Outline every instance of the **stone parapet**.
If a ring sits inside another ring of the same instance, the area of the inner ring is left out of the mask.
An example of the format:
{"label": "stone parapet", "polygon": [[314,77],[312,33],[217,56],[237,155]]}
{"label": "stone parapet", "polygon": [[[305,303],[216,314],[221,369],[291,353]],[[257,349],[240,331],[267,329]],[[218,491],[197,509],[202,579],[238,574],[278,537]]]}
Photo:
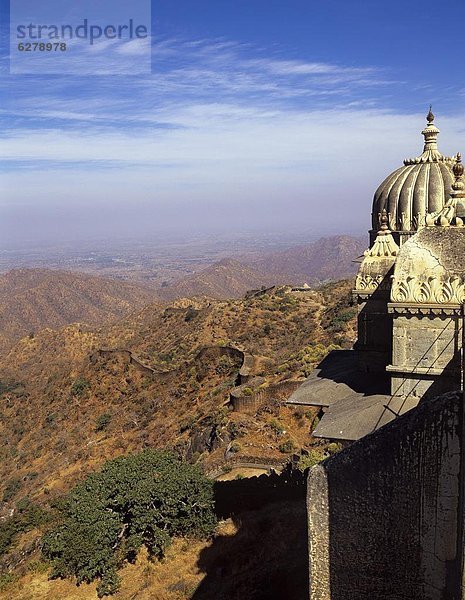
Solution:
{"label": "stone parapet", "polygon": [[461,553],[457,543],[459,495],[461,417],[461,394],[451,393],[420,403],[418,407],[364,438],[310,470],[308,481],[308,503],[311,600],[443,600],[463,597],[457,593],[462,576]]}

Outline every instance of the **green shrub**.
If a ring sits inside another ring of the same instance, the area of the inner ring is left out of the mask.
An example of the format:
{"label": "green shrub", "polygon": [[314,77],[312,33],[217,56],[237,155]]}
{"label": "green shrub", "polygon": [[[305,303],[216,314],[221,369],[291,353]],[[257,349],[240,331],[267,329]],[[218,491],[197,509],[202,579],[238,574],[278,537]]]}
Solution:
{"label": "green shrub", "polygon": [[339,313],[338,318],[342,321],[347,323],[357,315],[357,311],[356,308],[349,308]]}
{"label": "green shrub", "polygon": [[327,450],[328,454],[332,455],[338,452],[342,449],[342,445],[340,443],[332,442],[327,446]]}
{"label": "green shrub", "polygon": [[230,436],[232,440],[245,436],[248,430],[246,423],[242,422],[230,422],[228,425],[228,431]]}
{"label": "green shrub", "polygon": [[31,561],[28,565],[28,571],[32,572],[33,573],[38,573],[42,574],[47,572],[50,566],[48,562],[40,560],[33,560],[35,561]]}
{"label": "green shrub", "polygon": [[109,424],[111,422],[112,416],[110,413],[102,413],[96,420],[95,427],[95,431],[98,432],[103,431]]}
{"label": "green shrub", "polygon": [[3,502],[8,502],[18,493],[22,486],[22,481],[18,478],[11,478],[6,484],[3,494],[2,498]]}
{"label": "green shrub", "polygon": [[10,585],[17,581],[18,577],[19,576],[9,573],[3,573],[5,574],[0,574],[0,592],[7,588]]}
{"label": "green shrub", "polygon": [[141,546],[145,545],[152,557],[162,557],[173,536],[177,535],[206,537],[212,534],[216,521],[213,508],[213,482],[205,477],[197,467],[181,462],[171,453],[147,450],[141,453],[108,461],[100,472],[91,475],[70,492],[62,508],[62,523],[43,537],[43,555],[52,561],[53,569],[51,577],[62,577],[75,576],[78,583],[100,580],[97,588],[99,596],[115,593],[119,586],[117,570],[126,560],[134,561]]}
{"label": "green shrub", "polygon": [[334,316],[330,321],[328,327],[328,331],[335,333],[340,332],[344,330],[347,323],[355,317],[357,312],[355,308],[350,308],[345,310],[344,310]]}
{"label": "green shrub", "polygon": [[295,450],[295,445],[291,439],[288,439],[281,443],[278,447],[279,451],[282,453],[289,453]]}
{"label": "green shrub", "polygon": [[313,448],[306,454],[301,455],[297,464],[297,468],[302,472],[309,468],[313,467],[324,459],[324,453],[322,449],[318,448]]}
{"label": "green shrub", "polygon": [[78,397],[83,395],[85,392],[90,386],[89,382],[85,379],[81,377],[77,379],[76,379],[72,385],[71,388],[71,394]]}
{"label": "green shrub", "polygon": [[235,364],[233,360],[228,356],[224,355],[225,356],[221,356],[215,369],[216,373],[219,375],[225,375],[230,373],[235,368]]}
{"label": "green shrub", "polygon": [[285,428],[280,422],[275,419],[272,419],[269,424],[270,427],[277,436],[283,435],[285,432]]}
{"label": "green shrub", "polygon": [[0,556],[8,552],[16,536],[29,530],[39,526],[47,521],[49,515],[40,508],[31,504],[29,500],[25,498],[21,501],[17,503],[15,514],[0,523]]}
{"label": "green shrub", "polygon": [[313,420],[311,428],[311,432],[313,432],[316,428],[318,425],[320,421],[320,419],[317,415]]}

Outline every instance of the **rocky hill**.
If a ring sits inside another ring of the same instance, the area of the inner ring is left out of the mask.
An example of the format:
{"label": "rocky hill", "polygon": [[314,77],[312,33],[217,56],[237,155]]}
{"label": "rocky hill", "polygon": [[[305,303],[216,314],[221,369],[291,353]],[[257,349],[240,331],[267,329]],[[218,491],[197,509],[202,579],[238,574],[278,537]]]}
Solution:
{"label": "rocky hill", "polygon": [[223,259],[174,283],[158,289],[157,293],[160,298],[167,300],[183,297],[204,296],[216,299],[239,298],[248,290],[267,286],[287,284],[296,285],[308,284],[317,285],[325,281],[336,281],[356,274],[358,264],[354,262],[366,249],[367,239],[348,236],[333,236],[322,238],[310,244],[292,247],[288,249],[269,253],[260,253],[252,257],[244,255],[238,259]]}
{"label": "rocky hill", "polygon": [[[305,377],[330,349],[350,346],[353,341],[355,309],[349,305],[351,281],[329,284],[313,291],[289,293],[289,288],[279,288],[252,297],[219,301],[179,301],[168,306],[150,305],[113,324],[94,329],[72,324],[57,330],[46,329],[24,338],[0,357],[0,432],[3,442],[0,454],[0,518],[6,518],[24,498],[41,506],[50,506],[77,482],[108,459],[148,447],[169,448],[214,476],[235,477],[235,469],[242,465],[277,466],[299,453],[304,466],[325,455],[328,446],[310,435],[318,419],[317,410],[286,407],[282,402],[287,388]],[[116,598],[157,597],[173,600],[180,597],[217,598],[218,589],[228,589],[229,598],[258,597],[250,591],[263,589],[273,581],[283,586],[278,557],[299,547],[305,560],[305,532],[295,525],[304,522],[304,500],[297,504],[285,504],[275,510],[296,520],[289,524],[284,519],[268,541],[274,557],[260,574],[250,555],[267,562],[264,547],[254,549],[255,539],[269,539],[260,532],[273,514],[264,506],[260,515],[224,522],[213,542],[187,546],[180,540],[162,566],[148,564],[144,557],[132,568]],[[95,598],[95,586],[74,587],[72,582],[48,581],[37,545],[40,531],[34,530],[17,539],[10,550],[0,558],[0,598]],[[248,409],[231,410],[232,392],[236,392],[241,369],[240,399],[256,401]],[[234,574],[218,579],[215,563],[229,564],[242,573],[240,587]],[[203,576],[198,565],[212,572],[210,585],[199,586]],[[285,597],[292,599],[306,597],[299,585]],[[276,549],[276,535],[283,537],[286,529],[286,540]],[[227,555],[230,551],[238,553],[233,562]],[[196,596],[181,590],[197,588]],[[14,573],[6,578],[2,584],[1,573]]]}
{"label": "rocky hill", "polygon": [[268,276],[274,276],[280,279],[284,279],[295,284],[314,283],[330,280],[336,280],[356,274],[358,264],[353,261],[362,255],[367,246],[366,238],[343,235],[324,237],[310,244],[293,247],[286,250],[261,255],[248,262],[249,265],[264,273]]}
{"label": "rocky hill", "polygon": [[154,292],[140,286],[83,274],[43,269],[17,269],[0,276],[0,349],[21,338],[47,327],[55,329],[76,322],[80,322],[92,325],[108,323],[118,319],[154,300]]}
{"label": "rocky hill", "polygon": [[160,298],[170,300],[182,297],[205,296],[216,299],[233,298],[238,298],[244,295],[246,291],[264,285],[272,285],[278,282],[274,274],[267,275],[257,269],[233,259],[224,259],[206,268],[180,280],[173,284],[156,291]]}

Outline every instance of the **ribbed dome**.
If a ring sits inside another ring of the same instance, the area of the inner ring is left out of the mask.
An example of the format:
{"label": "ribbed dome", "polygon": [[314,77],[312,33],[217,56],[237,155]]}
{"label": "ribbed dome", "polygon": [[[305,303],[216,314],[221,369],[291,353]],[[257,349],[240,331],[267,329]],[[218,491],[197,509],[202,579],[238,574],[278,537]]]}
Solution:
{"label": "ribbed dome", "polygon": [[416,158],[404,160],[404,165],[389,175],[378,188],[374,195],[372,215],[372,226],[374,231],[378,231],[380,227],[380,216],[385,208],[388,214],[389,228],[393,231],[415,231],[424,226],[426,215],[441,210],[449,197],[451,186],[454,180],[452,169],[455,159],[441,155],[437,147],[437,138],[439,131],[434,124],[434,116],[430,110],[427,117],[428,124],[422,132],[425,139],[424,149],[422,155]]}

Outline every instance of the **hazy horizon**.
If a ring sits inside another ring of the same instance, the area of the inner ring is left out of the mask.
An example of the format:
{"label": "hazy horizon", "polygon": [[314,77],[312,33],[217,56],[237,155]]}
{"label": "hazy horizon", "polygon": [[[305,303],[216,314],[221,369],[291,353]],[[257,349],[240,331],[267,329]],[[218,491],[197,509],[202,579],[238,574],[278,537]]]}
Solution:
{"label": "hazy horizon", "polygon": [[13,217],[5,218],[0,229],[0,250],[8,249],[17,250],[23,247],[42,248],[49,246],[65,247],[67,245],[74,248],[85,247],[90,244],[101,245],[124,246],[129,243],[148,245],[162,243],[180,243],[184,240],[192,241],[198,239],[207,243],[220,239],[227,241],[238,239],[268,238],[280,244],[283,240],[289,245],[310,243],[320,238],[344,235],[355,237],[368,236],[368,227],[353,226],[345,228],[329,225],[316,228],[281,222],[273,226],[260,223],[233,224],[219,219],[195,224],[189,223],[181,224],[174,221],[158,226],[142,219],[127,227],[128,219],[121,218],[122,224],[118,224],[118,215],[113,214],[109,222],[99,227],[87,226],[86,219],[74,219],[68,225],[64,216],[62,222],[55,213],[47,222],[47,215],[42,213],[39,218],[31,218],[33,231],[25,227],[19,231],[15,231],[18,220]]}
{"label": "hazy horizon", "polygon": [[310,244],[323,238],[345,236],[357,238],[366,237],[368,243],[368,231],[345,231],[326,229],[317,230],[297,229],[242,229],[222,231],[216,228],[211,230],[185,231],[178,229],[153,231],[133,235],[124,233],[107,235],[94,234],[71,236],[68,232],[64,235],[49,236],[13,239],[4,238],[0,240],[0,252],[4,255],[11,253],[18,254],[36,251],[43,253],[56,251],[63,252],[88,252],[94,250],[98,252],[143,252],[148,248],[153,249],[166,247],[168,249],[174,248],[178,251],[184,247],[201,246],[207,249],[222,246],[236,248],[238,254],[245,248],[288,248]]}

